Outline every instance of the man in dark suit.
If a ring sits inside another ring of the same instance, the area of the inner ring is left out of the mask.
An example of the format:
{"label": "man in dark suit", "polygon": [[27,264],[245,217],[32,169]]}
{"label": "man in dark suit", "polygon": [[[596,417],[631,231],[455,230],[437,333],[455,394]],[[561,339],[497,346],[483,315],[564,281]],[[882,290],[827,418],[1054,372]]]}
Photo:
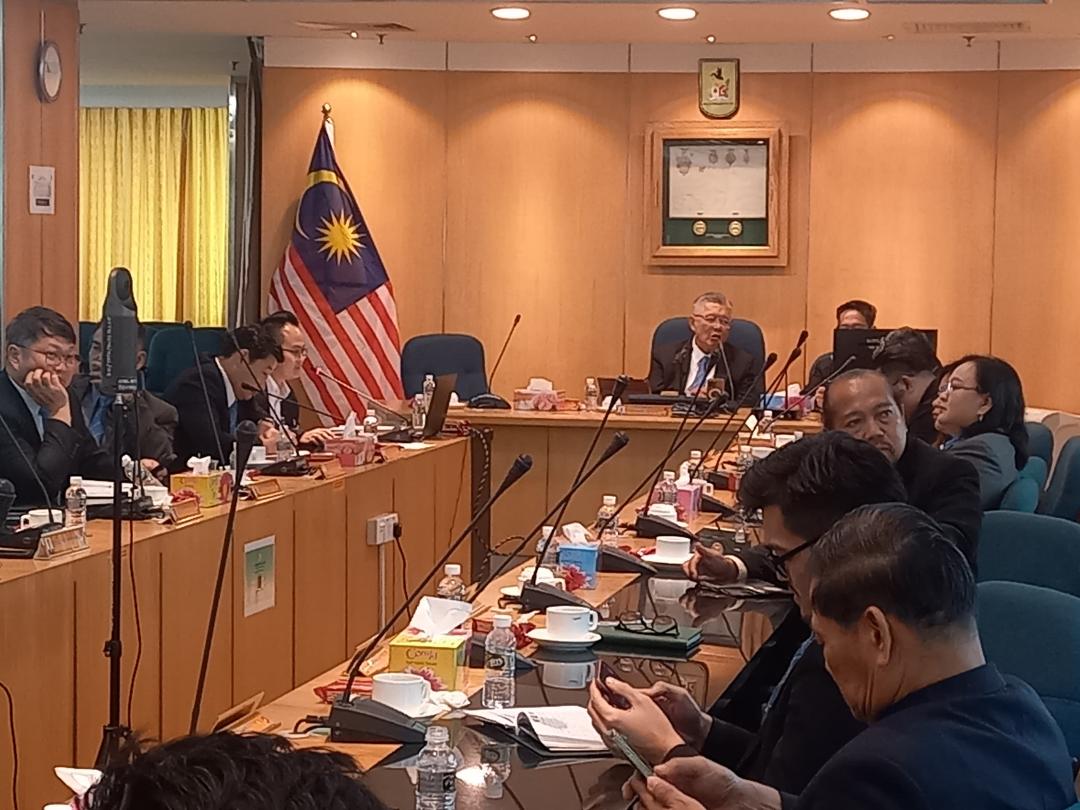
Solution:
{"label": "man in dark suit", "polygon": [[[589,711],[600,728],[616,728],[628,736],[633,747],[656,764],[673,756],[702,755],[726,765],[745,778],[761,781],[783,791],[800,792],[829,757],[861,730],[862,724],[854,720],[825,668],[820,648],[813,644],[806,623],[794,614],[776,633],[784,638],[747,664],[757,674],[744,680],[739,695],[726,695],[727,700],[754,707],[759,725],[751,728],[739,726],[702,711],[685,690],[659,683],[643,691],[609,680],[609,686],[628,700],[631,709],[621,710],[609,704],[594,685]],[[790,582],[803,619],[809,619],[809,582],[804,551],[848,511],[864,504],[902,500],[905,493],[896,471],[875,448],[842,434],[824,433],[785,446],[753,466],[743,480],[738,497],[748,508],[763,510],[762,551],[772,556],[781,578]]]}
{"label": "man in dark suit", "polygon": [[875,368],[884,375],[892,387],[897,401],[901,407],[911,436],[931,444],[936,442],[938,435],[932,410],[938,391],[941,364],[925,335],[909,327],[904,327],[888,333],[873,357]]}
{"label": "man in dark suit", "polygon": [[631,785],[645,810],[697,810],[727,807],[805,810],[1012,810],[1066,808],[1076,801],[1070,759],[1061,730],[1032,688],[985,662],[975,620],[976,580],[963,555],[926,514],[903,503],[860,508],[842,520],[808,552],[812,625],[828,667],[853,715],[870,725],[832,757],[798,795],[749,781],[699,756],[661,764],[648,782],[635,778]]}
{"label": "man in dark suit", "polygon": [[291,384],[300,378],[307,353],[307,342],[296,315],[287,311],[278,311],[263,319],[260,324],[272,337],[282,353],[282,358],[267,379],[265,392],[256,397],[256,406],[264,417],[293,431],[298,444],[308,446],[319,446],[333,437],[333,433],[326,428],[314,428],[295,436],[299,420],[299,406]]}
{"label": "man in dark suit", "polygon": [[7,326],[5,333],[5,365],[0,377],[0,412],[4,425],[0,432],[0,477],[10,480],[16,489],[16,503],[22,505],[44,505],[45,499],[37,478],[43,485],[54,505],[67,487],[70,475],[111,479],[111,465],[107,454],[99,450],[87,431],[79,408],[72,400],[66,386],[79,362],[74,329],[62,315],[46,307],[33,307],[18,314]]}
{"label": "man in dark suit", "polygon": [[727,342],[732,322],[733,306],[723,293],[709,291],[695,299],[689,320],[692,336],[689,340],[657,346],[652,356],[648,384],[654,393],[671,391],[690,396],[707,386],[712,379],[722,380],[727,401],[736,402],[754,386],[760,369],[756,369],[750,354]]}
{"label": "man in dark suit", "polygon": [[[178,421],[177,409],[143,388],[135,394],[137,416],[127,407],[122,453],[140,459],[144,468],[153,472],[168,469],[175,459],[173,444]],[[111,453],[114,430],[111,398],[99,391],[102,375],[102,331],[100,325],[93,336],[88,358],[89,374],[76,376],[69,388],[74,400],[78,403],[89,432],[99,446]],[[136,368],[141,372],[146,366],[145,329],[141,324],[138,329],[136,348]]]}
{"label": "man in dark suit", "polygon": [[[252,388],[261,389],[282,355],[271,335],[260,326],[245,326],[234,330],[223,339],[223,354],[202,366],[190,368],[181,374],[167,390],[164,398],[178,410],[179,420],[175,442],[176,459],[172,470],[187,469],[188,459],[193,456],[207,456],[227,464],[233,448],[236,426],[243,420],[259,421],[260,414],[252,401],[255,394]],[[260,438],[268,442],[274,438],[272,425],[260,422]],[[202,378],[206,383],[206,392],[202,391]]]}

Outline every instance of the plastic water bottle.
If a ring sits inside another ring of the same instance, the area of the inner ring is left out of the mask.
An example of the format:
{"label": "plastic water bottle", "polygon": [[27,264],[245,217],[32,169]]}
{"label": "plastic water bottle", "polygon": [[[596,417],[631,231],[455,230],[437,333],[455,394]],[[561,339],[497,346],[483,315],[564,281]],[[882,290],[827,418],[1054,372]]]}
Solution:
{"label": "plastic water bottle", "polygon": [[425,405],[424,394],[417,394],[414,398],[412,408],[412,432],[418,436],[423,434],[426,422],[427,411]]}
{"label": "plastic water bottle", "polygon": [[617,499],[616,495],[603,495],[602,503],[597,516],[597,529],[601,543],[613,544],[617,542],[618,534],[617,515],[616,511]]}
{"label": "plastic water bottle", "polygon": [[511,620],[510,616],[505,614],[496,614],[493,618],[494,628],[488,633],[485,643],[485,679],[482,698],[483,707],[490,709],[501,709],[513,707],[515,703],[515,683],[514,678],[515,666],[516,639],[510,628]]}
{"label": "plastic water bottle", "polygon": [[69,527],[86,525],[86,519],[87,494],[83,488],[83,479],[78,476],[72,476],[65,496],[64,525]]}
{"label": "plastic water bottle", "polygon": [[442,598],[459,600],[463,600],[466,592],[466,586],[464,582],[461,578],[461,568],[460,564],[451,564],[445,564],[444,571],[444,576],[437,585],[437,596]]}
{"label": "plastic water bottle", "polygon": [[284,431],[282,431],[276,441],[276,460],[280,462],[290,460],[294,458],[296,454],[294,446]]}
{"label": "plastic water bottle", "polygon": [[537,564],[554,572],[557,566],[558,539],[555,536],[545,552],[543,547],[548,537],[554,535],[556,531],[554,526],[543,526],[536,548]]}
{"label": "plastic water bottle", "polygon": [[702,460],[702,451],[695,449],[690,451],[690,456],[688,460],[680,465],[679,474],[679,480],[689,483],[692,476],[699,467]]}
{"label": "plastic water bottle", "polygon": [[449,745],[449,733],[446,727],[433,725],[426,730],[426,745],[418,757],[417,765],[416,810],[455,810],[456,800],[456,771],[460,764],[457,757]]}
{"label": "plastic water bottle", "polygon": [[653,501],[654,503],[676,505],[678,489],[677,489],[675,471],[664,471],[662,480],[657,484]]}
{"label": "plastic water bottle", "polygon": [[748,445],[740,445],[739,452],[736,461],[736,467],[740,475],[744,475],[754,463],[754,458],[752,452],[752,446]]}
{"label": "plastic water bottle", "polygon": [[422,386],[423,397],[424,399],[425,413],[430,411],[431,403],[434,393],[436,385],[433,374],[426,374]]}
{"label": "plastic water bottle", "polygon": [[599,409],[600,390],[596,378],[587,376],[585,386],[584,410],[589,411],[595,411]]}

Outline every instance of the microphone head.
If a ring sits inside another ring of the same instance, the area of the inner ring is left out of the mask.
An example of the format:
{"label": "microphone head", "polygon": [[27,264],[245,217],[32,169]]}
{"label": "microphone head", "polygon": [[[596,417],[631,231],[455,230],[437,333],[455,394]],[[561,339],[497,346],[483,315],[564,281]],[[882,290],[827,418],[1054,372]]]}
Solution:
{"label": "microphone head", "polygon": [[775,352],[770,352],[766,358],[763,366],[762,371],[763,372],[770,368],[770,367],[776,363],[778,356]]}
{"label": "microphone head", "polygon": [[629,384],[629,377],[623,374],[616,377],[611,396],[612,401],[621,400]]}
{"label": "microphone head", "polygon": [[15,494],[15,488],[9,479],[0,479],[0,496],[13,495]]}
{"label": "microphone head", "polygon": [[235,472],[237,477],[236,485],[239,485],[239,480],[242,476],[248,462],[252,448],[258,437],[258,428],[252,420],[244,420],[238,424],[235,435],[236,447],[236,468]]}
{"label": "microphone head", "polygon": [[793,351],[789,361],[790,364],[799,358],[803,352],[802,348],[798,345]]}
{"label": "microphone head", "polygon": [[508,473],[507,479],[512,483],[531,470],[533,463],[533,458],[527,454],[521,454],[514,461]]}
{"label": "microphone head", "polygon": [[630,442],[630,437],[623,430],[615,433],[609,445],[601,455],[596,463],[597,466],[605,461],[623,449]]}
{"label": "microphone head", "polygon": [[519,323],[522,317],[521,313],[517,313],[519,314],[516,314],[514,319],[513,324],[515,326]]}
{"label": "microphone head", "polygon": [[803,329],[801,332],[796,345],[798,347],[802,347],[805,343],[808,338],[809,334],[808,330]]}

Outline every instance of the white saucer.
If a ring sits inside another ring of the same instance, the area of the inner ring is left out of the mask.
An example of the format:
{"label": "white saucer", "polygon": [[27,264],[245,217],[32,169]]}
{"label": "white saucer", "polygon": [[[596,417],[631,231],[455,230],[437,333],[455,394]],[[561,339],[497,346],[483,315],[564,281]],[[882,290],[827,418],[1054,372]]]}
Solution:
{"label": "white saucer", "polygon": [[554,650],[575,650],[587,648],[601,640],[602,636],[594,632],[590,632],[580,638],[574,639],[559,638],[550,636],[546,628],[537,628],[527,634],[528,638],[542,647]]}
{"label": "white saucer", "polygon": [[521,594],[520,586],[507,586],[500,589],[501,595],[510,598],[516,599],[520,598]]}
{"label": "white saucer", "polygon": [[643,562],[666,565],[681,566],[690,561],[693,557],[693,553],[689,553],[684,557],[678,558],[664,557],[658,556],[655,551],[641,556]]}

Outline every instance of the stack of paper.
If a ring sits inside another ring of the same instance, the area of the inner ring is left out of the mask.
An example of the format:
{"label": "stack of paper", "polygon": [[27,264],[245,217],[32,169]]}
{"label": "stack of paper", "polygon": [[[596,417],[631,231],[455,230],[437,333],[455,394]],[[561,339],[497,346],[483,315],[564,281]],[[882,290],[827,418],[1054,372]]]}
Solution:
{"label": "stack of paper", "polygon": [[[87,506],[102,506],[111,505],[113,500],[114,485],[112,481],[89,480],[83,480],[83,488],[87,494]],[[145,494],[150,497],[155,507],[160,507],[167,504],[169,500],[169,494],[166,487],[159,485],[145,485]],[[123,482],[121,486],[125,496],[130,495],[132,487],[131,482]]]}
{"label": "stack of paper", "polygon": [[580,706],[545,706],[545,707],[480,710],[467,710],[466,714],[486,722],[501,726],[520,735],[531,737],[545,749],[556,754],[606,753],[608,749],[600,735],[594,728],[585,708]]}

